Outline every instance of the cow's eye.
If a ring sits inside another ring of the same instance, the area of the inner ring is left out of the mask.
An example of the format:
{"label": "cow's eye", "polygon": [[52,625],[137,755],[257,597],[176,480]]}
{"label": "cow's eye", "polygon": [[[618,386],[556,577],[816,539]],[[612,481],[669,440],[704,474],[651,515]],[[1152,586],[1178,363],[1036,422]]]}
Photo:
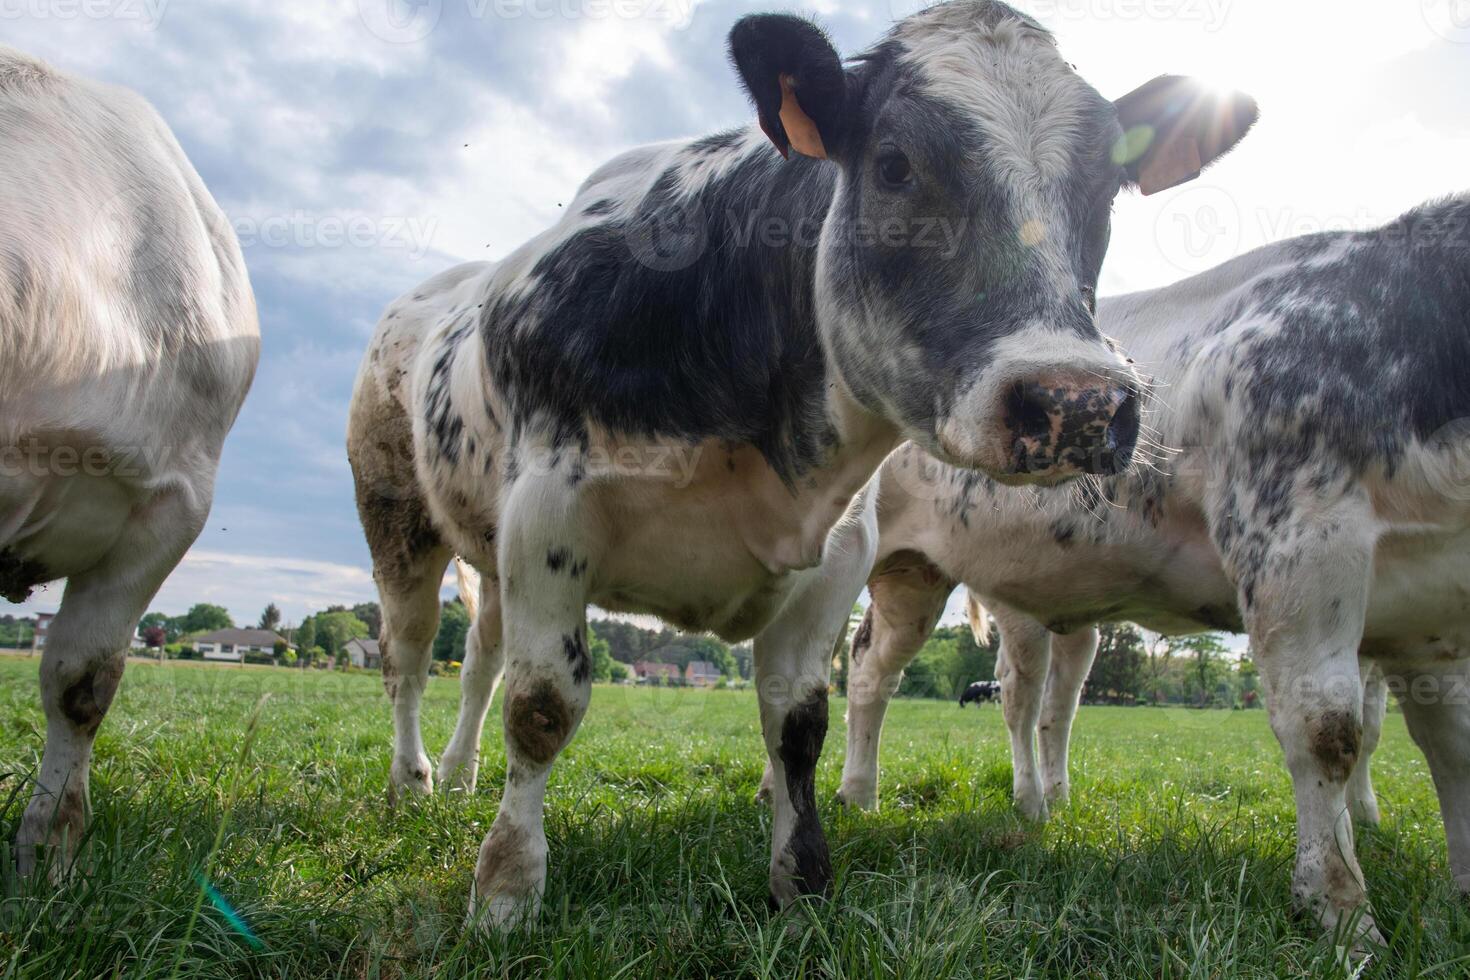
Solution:
{"label": "cow's eye", "polygon": [[912,180],[912,169],[908,158],[900,151],[888,149],[881,152],[877,161],[877,169],[880,182],[886,187],[895,189],[907,186]]}

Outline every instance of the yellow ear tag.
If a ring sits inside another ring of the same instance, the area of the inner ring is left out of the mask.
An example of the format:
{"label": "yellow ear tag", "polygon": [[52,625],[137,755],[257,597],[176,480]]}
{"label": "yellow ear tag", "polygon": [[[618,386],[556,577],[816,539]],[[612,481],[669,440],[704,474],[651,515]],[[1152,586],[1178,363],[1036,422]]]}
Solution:
{"label": "yellow ear tag", "polygon": [[827,159],[827,153],[816,125],[801,107],[795,93],[794,79],[790,75],[782,74],[780,78],[782,101],[779,115],[791,146],[798,152],[806,156],[821,159]]}

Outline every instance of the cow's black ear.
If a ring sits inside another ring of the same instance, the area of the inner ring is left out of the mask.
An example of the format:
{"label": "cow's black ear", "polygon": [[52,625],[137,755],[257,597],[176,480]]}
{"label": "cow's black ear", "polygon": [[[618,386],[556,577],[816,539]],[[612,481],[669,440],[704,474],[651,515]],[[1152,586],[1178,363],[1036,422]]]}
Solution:
{"label": "cow's black ear", "polygon": [[1129,178],[1146,196],[1196,178],[1205,167],[1230,150],[1258,120],[1257,103],[1249,96],[1239,92],[1217,90],[1191,77],[1161,75],[1114,102],[1125,135],[1114,149],[1114,160],[1123,166]]}
{"label": "cow's black ear", "polygon": [[806,156],[826,158],[841,142],[847,97],[847,79],[839,55],[823,31],[810,22],[792,15],[750,15],[739,20],[729,34],[730,56],[757,109],[760,126],[784,157],[792,147]]}

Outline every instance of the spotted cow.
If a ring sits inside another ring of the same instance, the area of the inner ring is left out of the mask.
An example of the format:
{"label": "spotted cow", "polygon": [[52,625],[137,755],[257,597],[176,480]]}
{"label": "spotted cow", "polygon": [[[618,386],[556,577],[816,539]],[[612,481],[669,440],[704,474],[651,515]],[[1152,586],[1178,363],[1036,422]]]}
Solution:
{"label": "spotted cow", "polygon": [[27,873],[48,855],[54,872],[64,871],[83,832],[93,741],[120,683],[129,641],[147,605],[201,530],[209,510],[220,451],[253,378],[260,348],[255,303],[235,234],[163,121],[143,100],[130,92],[77,78],[0,44],[0,478],[0,597],[20,603],[42,584],[65,578],[65,591],[45,647],[39,674],[47,731],[42,759],[18,834],[18,868]]}
{"label": "spotted cow", "polygon": [[[982,474],[937,461],[916,444],[902,448],[882,467],[878,504],[880,546],[869,584],[873,601],[851,652],[848,747],[841,792],[854,805],[875,805],[881,717],[904,667],[933,627],[955,583],[965,583],[995,612],[1003,641],[998,669],[1012,739],[1017,806],[1036,817],[1066,792],[1066,744],[1077,699],[1097,645],[1096,623],[1129,620],[1166,634],[1219,630],[1247,631],[1295,789],[1299,824],[1293,897],[1329,928],[1368,909],[1348,814],[1378,819],[1368,769],[1389,690],[1398,695],[1411,734],[1427,757],[1441,802],[1453,875],[1470,892],[1470,528],[1470,328],[1470,196],[1422,206],[1377,230],[1313,235],[1265,247],[1170,287],[1102,301],[1099,326],[1128,352],[1156,392],[1144,417],[1142,461],[1127,472],[1054,489],[1005,487]],[[1036,772],[1031,742],[1039,721],[1044,781]],[[1363,915],[1360,938],[1377,937],[1371,915]]]}
{"label": "spotted cow", "polygon": [[820,29],[797,17],[758,14],[738,21],[728,38],[732,62],[755,106],[759,125],[630,151],[593,173],[554,226],[496,264],[464,264],[433,278],[388,307],[367,353],[352,402],[348,449],[384,612],[384,675],[396,731],[390,780],[396,794],[429,792],[433,783],[418,721],[445,564],[456,553],[481,572],[480,601],[458,728],[438,770],[448,789],[472,789],[489,695],[505,672],[506,785],[476,868],[471,908],[487,926],[511,923],[537,910],[547,874],[542,802],[553,762],[579,726],[591,693],[584,607],[654,614],[681,628],[753,640],[762,729],[775,780],[770,885],[778,902],[826,889],[831,873],[812,783],[826,729],[829,655],[868,572],[877,542],[869,479],[896,445],[911,439],[947,461],[1009,482],[1041,484],[1127,467],[1136,441],[1140,394],[1135,375],[1095,330],[1091,303],[1116,193],[1129,184],[1151,191],[1189,179],[1238,140],[1256,117],[1249,98],[1216,96],[1186,79],[1166,76],[1112,103],[1074,74],[1045,30],[999,2],[956,0],[907,17],[868,51],[844,63]]}

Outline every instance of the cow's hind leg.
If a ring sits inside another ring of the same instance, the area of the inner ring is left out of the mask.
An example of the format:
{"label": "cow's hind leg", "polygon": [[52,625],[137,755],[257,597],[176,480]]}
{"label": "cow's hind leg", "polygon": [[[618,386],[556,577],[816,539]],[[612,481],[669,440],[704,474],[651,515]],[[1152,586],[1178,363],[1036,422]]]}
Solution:
{"label": "cow's hind leg", "polygon": [[1354,820],[1375,827],[1380,821],[1380,812],[1371,780],[1371,758],[1379,742],[1385,713],[1388,692],[1382,671],[1376,663],[1360,661],[1363,685],[1362,719],[1363,729],[1362,748],[1347,787],[1348,800]]}
{"label": "cow's hind leg", "polygon": [[1046,681],[1039,724],[1039,742],[1044,798],[1049,807],[1065,804],[1069,796],[1068,760],[1070,735],[1082,689],[1097,652],[1099,637],[1095,627],[1051,637],[1050,670]]}
{"label": "cow's hind leg", "polygon": [[64,871],[80,837],[89,811],[88,780],[94,738],[121,681],[131,636],[147,606],[201,530],[209,508],[210,487],[198,490],[165,492],[135,511],[116,544],[98,566],[69,580],[43,655],[40,674],[42,699],[47,725],[45,746],[33,793],[18,832],[18,868],[23,873],[34,871],[40,850],[54,845],[53,872]]}
{"label": "cow's hind leg", "polygon": [[420,712],[440,611],[439,588],[451,554],[430,521],[426,506],[411,483],[396,493],[383,493],[380,487],[365,482],[360,472],[358,476],[358,506],[373,563],[373,572],[380,596],[383,616],[380,638],[383,684],[393,707],[394,744],[389,783],[389,802],[395,802],[403,795],[424,795],[432,792],[432,774],[420,731]]}
{"label": "cow's hind leg", "polygon": [[934,629],[954,584],[921,554],[904,550],[880,561],[869,578],[871,602],[851,643],[847,689],[847,749],[838,801],[863,809],[874,809],[878,801],[879,751],[882,724],[888,703],[899,688],[904,670]]}
{"label": "cow's hind leg", "polygon": [[1451,871],[1461,892],[1470,897],[1470,659],[1438,664],[1427,667],[1421,662],[1417,668],[1394,674],[1392,685],[1403,708],[1406,724],[1412,737],[1425,754],[1439,799],[1448,847]]}
{"label": "cow's hind leg", "polygon": [[996,603],[992,611],[999,632],[1000,648],[996,666],[997,679],[1001,682],[1002,707],[1010,738],[1013,772],[1013,803],[1027,819],[1045,821],[1048,815],[1046,797],[1036,757],[1036,734],[1051,657],[1050,635],[1042,625],[1030,617]]}
{"label": "cow's hind leg", "polygon": [[450,793],[472,793],[476,786],[483,725],[495,690],[503,673],[505,659],[501,633],[502,626],[498,577],[491,575],[472,585],[462,581],[461,591],[472,608],[472,623],[466,638],[466,647],[461,674],[461,704],[455,731],[439,763],[439,778],[443,791]]}
{"label": "cow's hind leg", "polygon": [[503,510],[500,561],[503,632],[507,660],[503,711],[507,773],[498,813],[480,848],[470,908],[472,917],[487,927],[509,927],[535,915],[539,909],[547,872],[547,845],[544,827],[544,797],[553,762],[573,737],[585,713],[591,692],[591,666],[585,618],[587,580],[596,574],[601,541],[582,518],[581,501],[568,465],[543,475],[521,477],[510,489]]}

